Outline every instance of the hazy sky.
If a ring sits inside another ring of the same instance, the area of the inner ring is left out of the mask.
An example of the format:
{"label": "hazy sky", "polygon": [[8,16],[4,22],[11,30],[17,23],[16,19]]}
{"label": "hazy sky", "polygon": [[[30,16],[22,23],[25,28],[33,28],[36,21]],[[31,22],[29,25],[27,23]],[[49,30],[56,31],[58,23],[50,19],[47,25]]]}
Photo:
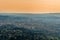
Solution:
{"label": "hazy sky", "polygon": [[0,12],[60,12],[60,0],[0,0]]}

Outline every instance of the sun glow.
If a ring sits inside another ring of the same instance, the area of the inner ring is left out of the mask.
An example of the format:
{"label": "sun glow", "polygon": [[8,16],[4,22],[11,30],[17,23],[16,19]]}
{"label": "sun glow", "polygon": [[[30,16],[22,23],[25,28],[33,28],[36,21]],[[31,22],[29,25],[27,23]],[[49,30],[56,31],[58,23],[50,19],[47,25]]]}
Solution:
{"label": "sun glow", "polygon": [[60,0],[0,0],[0,12],[60,12]]}

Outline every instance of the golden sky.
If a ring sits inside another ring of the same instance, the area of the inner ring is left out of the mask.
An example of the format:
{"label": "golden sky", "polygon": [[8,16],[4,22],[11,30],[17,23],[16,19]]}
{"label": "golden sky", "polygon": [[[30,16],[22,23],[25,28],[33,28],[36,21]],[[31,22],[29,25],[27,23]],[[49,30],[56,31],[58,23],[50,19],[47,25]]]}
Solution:
{"label": "golden sky", "polygon": [[60,0],[0,0],[0,12],[60,12]]}

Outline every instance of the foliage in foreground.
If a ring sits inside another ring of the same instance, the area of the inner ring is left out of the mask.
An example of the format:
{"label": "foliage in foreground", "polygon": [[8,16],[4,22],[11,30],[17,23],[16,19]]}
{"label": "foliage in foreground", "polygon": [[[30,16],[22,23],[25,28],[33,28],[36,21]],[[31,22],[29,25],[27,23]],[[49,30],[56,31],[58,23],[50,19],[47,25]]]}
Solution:
{"label": "foliage in foreground", "polygon": [[[1,29],[0,32],[0,40],[60,40],[60,37],[59,36],[55,36],[51,34],[52,35],[45,35],[47,34],[39,31],[30,30],[28,29],[15,27],[14,25],[2,25],[0,29]],[[12,27],[12,28],[11,29],[11,27]]]}

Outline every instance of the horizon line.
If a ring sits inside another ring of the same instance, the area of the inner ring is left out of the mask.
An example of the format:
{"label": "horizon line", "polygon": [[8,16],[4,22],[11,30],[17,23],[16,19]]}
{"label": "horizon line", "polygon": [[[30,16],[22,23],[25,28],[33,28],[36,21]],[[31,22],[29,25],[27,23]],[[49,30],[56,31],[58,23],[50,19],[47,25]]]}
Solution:
{"label": "horizon line", "polygon": [[60,12],[20,12],[10,11],[12,12],[4,11],[0,11],[0,14],[54,14],[58,13],[59,15]]}

